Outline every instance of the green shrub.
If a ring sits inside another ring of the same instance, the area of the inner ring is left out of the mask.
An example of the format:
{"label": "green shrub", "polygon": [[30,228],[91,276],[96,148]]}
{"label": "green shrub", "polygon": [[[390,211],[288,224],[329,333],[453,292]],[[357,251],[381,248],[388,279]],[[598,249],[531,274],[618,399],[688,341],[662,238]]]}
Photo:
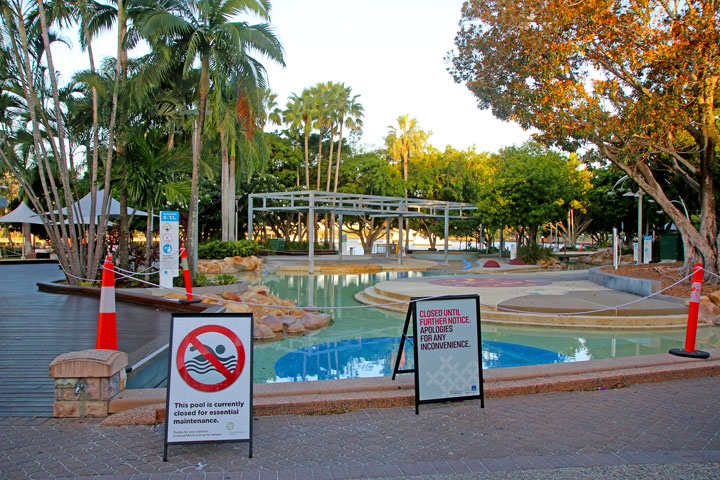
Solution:
{"label": "green shrub", "polygon": [[519,248],[517,252],[517,256],[523,259],[526,264],[535,264],[541,260],[546,260],[553,256],[552,248],[548,247],[543,247],[537,244],[532,245],[524,245]]}
{"label": "green shrub", "polygon": [[209,280],[207,276],[205,274],[196,272],[193,276],[193,285],[197,287],[203,287],[208,285],[209,284]]}
{"label": "green shrub", "polygon": [[198,257],[204,259],[220,259],[228,257],[240,256],[245,257],[251,256],[256,254],[260,247],[256,242],[247,240],[233,241],[224,242],[216,240],[201,244],[198,248]]}
{"label": "green shrub", "polygon": [[214,278],[214,282],[218,284],[219,285],[230,285],[236,283],[236,278],[231,274],[219,274]]}
{"label": "green shrub", "polygon": [[[309,250],[309,246],[308,242],[286,242],[285,247],[286,250]],[[315,242],[315,249],[320,250],[326,250],[331,249],[328,242],[319,243]]]}

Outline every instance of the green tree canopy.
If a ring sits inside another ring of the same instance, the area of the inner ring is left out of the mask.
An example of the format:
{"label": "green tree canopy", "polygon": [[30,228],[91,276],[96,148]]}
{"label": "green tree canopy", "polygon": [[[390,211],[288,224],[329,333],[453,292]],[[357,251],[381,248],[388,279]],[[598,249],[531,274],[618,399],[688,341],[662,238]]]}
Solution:
{"label": "green tree canopy", "polygon": [[[581,147],[592,150],[615,165],[658,203],[684,235],[686,268],[700,258],[709,270],[718,272],[717,161],[720,138],[716,99],[720,97],[720,16],[716,0],[609,0],[571,3],[561,0],[470,0],[463,5],[460,29],[456,37],[457,50],[450,53],[451,71],[456,81],[464,83],[477,98],[480,108],[490,108],[497,118],[516,121],[524,127],[539,129],[538,139],[573,151]],[[702,221],[697,229],[664,191],[666,186],[657,178],[657,171],[671,171],[696,191]]]}

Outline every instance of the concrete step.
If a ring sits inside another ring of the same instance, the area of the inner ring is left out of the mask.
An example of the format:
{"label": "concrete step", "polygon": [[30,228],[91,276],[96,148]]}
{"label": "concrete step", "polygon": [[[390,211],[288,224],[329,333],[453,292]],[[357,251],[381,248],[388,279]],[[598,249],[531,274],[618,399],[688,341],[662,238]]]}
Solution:
{"label": "concrete step", "polygon": [[[541,365],[483,370],[485,398],[563,391],[619,388],[633,384],[691,378],[720,376],[720,349],[712,349],[708,360],[699,360],[663,354]],[[253,415],[325,414],[372,408],[384,408],[414,405],[414,376],[408,374],[398,376],[396,380],[386,377],[254,385]],[[109,412],[114,414],[103,421],[103,425],[147,424],[162,423],[165,418],[166,389],[145,389],[141,390],[125,390],[110,402]]]}
{"label": "concrete step", "polygon": [[[629,329],[652,328],[686,328],[687,313],[680,313],[686,308],[667,302],[654,302],[668,305],[645,309],[628,307],[621,309],[608,310],[607,314],[596,313],[584,315],[567,315],[569,313],[604,308],[598,304],[593,305],[584,300],[565,309],[565,304],[539,304],[542,300],[553,301],[557,297],[568,303],[567,296],[548,296],[544,300],[542,295],[533,295],[528,297],[534,302],[531,306],[521,304],[519,309],[528,308],[520,312],[508,312],[485,306],[481,306],[481,317],[483,322],[517,325],[586,328],[625,328]],[[377,307],[401,313],[407,313],[407,304],[397,304],[398,301],[410,301],[410,296],[382,290],[382,286],[375,285],[355,294],[355,300],[370,305],[383,305]],[[515,307],[508,302],[503,302],[502,306]],[[564,315],[554,315],[550,313],[559,313]]]}

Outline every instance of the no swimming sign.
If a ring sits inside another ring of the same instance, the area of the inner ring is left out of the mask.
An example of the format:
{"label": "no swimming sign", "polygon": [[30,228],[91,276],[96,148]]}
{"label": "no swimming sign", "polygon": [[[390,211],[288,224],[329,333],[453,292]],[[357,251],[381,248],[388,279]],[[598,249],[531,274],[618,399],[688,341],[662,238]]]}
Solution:
{"label": "no swimming sign", "polygon": [[163,460],[167,460],[168,444],[245,441],[249,442],[249,454],[252,458],[252,328],[253,320],[251,314],[173,314],[171,323],[170,356],[166,412],[166,433]]}

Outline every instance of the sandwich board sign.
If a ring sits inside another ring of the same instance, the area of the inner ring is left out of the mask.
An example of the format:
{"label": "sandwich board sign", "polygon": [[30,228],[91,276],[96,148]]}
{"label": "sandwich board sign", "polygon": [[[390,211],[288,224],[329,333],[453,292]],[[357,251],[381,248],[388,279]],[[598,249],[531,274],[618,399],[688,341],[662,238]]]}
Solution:
{"label": "sandwich board sign", "polygon": [[[478,294],[463,296],[444,296],[427,299],[413,298],[409,307],[393,375],[394,380],[396,373],[415,373],[416,414],[419,413],[419,404],[454,400],[481,399],[481,408],[484,408],[484,393],[481,354],[480,307]],[[412,344],[414,348],[414,369],[399,370],[399,362],[405,343],[409,340],[407,333],[411,317],[413,323]]]}
{"label": "sandwich board sign", "polygon": [[168,445],[190,443],[249,442],[249,457],[252,457],[252,383],[253,319],[252,314],[173,314],[171,320],[169,372],[167,392],[165,437],[163,461],[167,461]]}

